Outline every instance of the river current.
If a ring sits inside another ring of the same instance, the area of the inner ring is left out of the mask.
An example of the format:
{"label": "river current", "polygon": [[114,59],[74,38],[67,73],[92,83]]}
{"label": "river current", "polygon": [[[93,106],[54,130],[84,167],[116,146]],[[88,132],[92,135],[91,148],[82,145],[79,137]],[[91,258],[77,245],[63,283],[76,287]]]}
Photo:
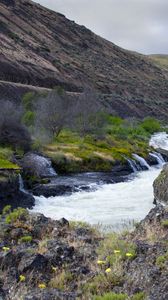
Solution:
{"label": "river current", "polygon": [[[127,178],[127,181],[113,184],[105,184],[97,186],[97,189],[93,191],[81,191],[68,195],[46,198],[42,196],[36,197],[36,204],[33,211],[42,213],[48,217],[55,219],[59,219],[63,217],[69,220],[84,221],[93,224],[98,224],[109,230],[117,230],[125,226],[130,226],[135,221],[139,221],[144,218],[153,206],[153,182],[160,172],[163,165],[161,161],[156,167],[151,167],[146,171],[135,172]],[[156,148],[161,148],[168,149],[168,136],[164,133],[160,133],[153,136],[150,141],[150,145]]]}

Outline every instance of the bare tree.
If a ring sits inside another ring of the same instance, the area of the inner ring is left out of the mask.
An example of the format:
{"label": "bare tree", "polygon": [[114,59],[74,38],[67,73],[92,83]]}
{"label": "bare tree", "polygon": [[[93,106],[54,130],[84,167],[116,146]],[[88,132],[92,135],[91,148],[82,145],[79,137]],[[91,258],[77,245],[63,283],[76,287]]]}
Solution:
{"label": "bare tree", "polygon": [[37,102],[36,105],[35,111],[36,115],[35,122],[36,134],[40,136],[44,136],[44,135],[50,139],[54,137],[58,136],[62,129],[66,127],[70,127],[70,125],[72,117],[71,110],[72,112],[72,107],[71,102],[67,95],[64,93],[60,95],[56,91],[52,91],[45,97],[40,97]]}
{"label": "bare tree", "polygon": [[75,130],[82,136],[86,135],[87,134],[97,134],[98,132],[100,135],[106,123],[106,118],[104,109],[102,107],[101,103],[100,103],[98,94],[93,90],[89,88],[85,88],[83,92],[79,96],[73,108],[73,124],[74,130]]}

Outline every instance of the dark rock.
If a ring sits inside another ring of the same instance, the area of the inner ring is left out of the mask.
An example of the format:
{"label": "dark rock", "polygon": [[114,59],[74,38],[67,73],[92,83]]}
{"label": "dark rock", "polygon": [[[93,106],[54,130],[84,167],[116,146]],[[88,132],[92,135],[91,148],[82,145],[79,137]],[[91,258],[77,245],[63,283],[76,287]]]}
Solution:
{"label": "dark rock", "polygon": [[20,261],[18,266],[18,270],[20,273],[24,273],[29,271],[31,273],[32,271],[39,272],[47,271],[48,259],[44,256],[40,254],[36,254],[28,253],[26,255],[25,253],[23,257],[22,255],[21,261]]}
{"label": "dark rock", "polygon": [[163,168],[163,169],[160,174],[155,180],[153,184],[154,192],[154,197],[156,201],[166,203],[164,204],[168,204],[168,164],[165,164]]}
{"label": "dark rock", "polygon": [[66,218],[62,218],[59,220],[59,224],[62,226],[69,226],[69,224],[68,220],[64,219]]}
{"label": "dark rock", "polygon": [[30,194],[22,191],[20,189],[19,182],[19,178],[17,175],[13,175],[9,174],[9,177],[4,181],[0,181],[0,213],[6,205],[11,205],[12,208],[22,207],[31,209],[34,205],[35,201],[34,197]]}
{"label": "dark rock", "polygon": [[76,300],[78,295],[77,293],[67,292],[62,292],[58,290],[54,289],[47,289],[43,291],[40,291],[36,289],[35,289],[22,298],[25,300]]}
{"label": "dark rock", "polygon": [[32,214],[30,217],[30,221],[32,228],[33,226],[33,231],[32,233],[34,238],[42,239],[45,235],[50,234],[56,225],[56,222],[55,222],[49,218],[48,218],[41,214]]}
{"label": "dark rock", "polygon": [[55,171],[52,167],[51,162],[49,159],[37,154],[33,153],[27,153],[23,158],[21,161],[21,165],[23,168],[23,170],[26,175],[33,176],[39,178],[47,178],[54,177],[57,175]]}

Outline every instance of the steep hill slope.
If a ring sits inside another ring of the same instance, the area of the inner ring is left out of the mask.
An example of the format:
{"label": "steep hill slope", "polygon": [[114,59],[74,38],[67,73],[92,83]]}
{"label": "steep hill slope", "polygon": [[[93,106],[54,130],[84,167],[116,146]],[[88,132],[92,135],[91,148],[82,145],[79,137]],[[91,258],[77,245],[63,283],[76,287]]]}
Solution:
{"label": "steep hill slope", "polygon": [[[103,94],[109,94],[105,97],[104,102],[109,109],[117,111],[122,116],[139,116],[153,115],[165,119],[168,112],[168,75],[167,71],[154,64],[147,57],[128,51],[124,50],[96,35],[83,26],[80,26],[69,20],[61,14],[52,11],[28,0],[0,0],[0,80],[5,81],[49,88],[51,88],[57,85],[62,85],[67,91],[82,91],[84,85],[88,84],[99,90]],[[6,97],[10,96],[8,91]]]}

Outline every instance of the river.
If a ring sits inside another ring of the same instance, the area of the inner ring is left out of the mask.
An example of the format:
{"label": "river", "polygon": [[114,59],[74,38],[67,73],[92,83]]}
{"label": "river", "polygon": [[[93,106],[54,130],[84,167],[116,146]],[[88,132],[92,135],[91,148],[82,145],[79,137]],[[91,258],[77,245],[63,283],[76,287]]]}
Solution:
{"label": "river", "polygon": [[[159,174],[163,164],[162,163],[155,167],[151,167],[146,171],[135,172],[133,175],[128,176],[127,181],[113,184],[105,184],[97,186],[97,189],[93,191],[81,191],[68,195],[46,198],[42,196],[36,197],[36,204],[33,211],[42,213],[48,217],[55,219],[59,219],[63,217],[69,220],[84,221],[93,224],[98,224],[108,230],[117,230],[124,227],[129,227],[135,221],[139,221],[144,218],[153,206],[153,189],[152,185],[154,180]],[[168,149],[168,136],[164,133],[154,134],[149,143],[155,148],[161,148]]]}

